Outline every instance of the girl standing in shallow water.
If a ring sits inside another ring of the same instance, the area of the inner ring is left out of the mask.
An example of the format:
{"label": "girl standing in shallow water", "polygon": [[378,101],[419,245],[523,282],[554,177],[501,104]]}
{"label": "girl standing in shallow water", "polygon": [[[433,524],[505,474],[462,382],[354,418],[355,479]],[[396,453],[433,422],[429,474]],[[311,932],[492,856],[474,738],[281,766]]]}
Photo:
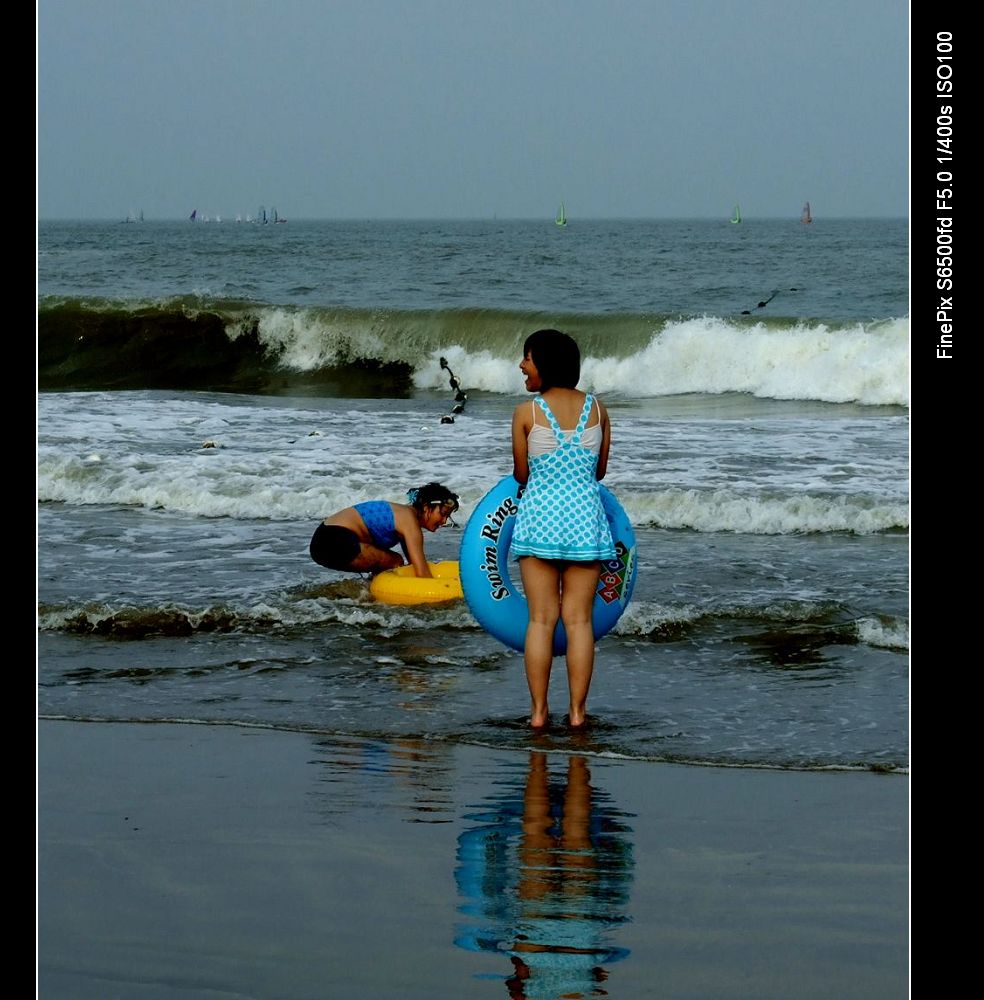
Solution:
{"label": "girl standing in shallow water", "polygon": [[521,497],[511,544],[511,555],[519,558],[521,576],[530,614],[524,645],[525,670],[531,697],[531,726],[541,729],[549,722],[548,691],[553,655],[553,636],[558,619],[564,622],[567,639],[566,659],[569,691],[569,723],[574,729],[585,725],[587,699],[595,663],[592,609],[602,561],[615,558],[615,546],[602,503],[598,483],[606,475],[610,443],[610,426],[607,411],[596,398],[577,389],[580,373],[580,352],[575,340],[560,331],[549,329],[535,331],[525,342],[521,366],[527,391],[536,394],[531,402],[518,405],[512,419],[513,476],[527,487]]}
{"label": "girl standing in shallow water", "polygon": [[432,574],[424,553],[423,530],[434,532],[451,522],[451,516],[458,508],[458,496],[439,483],[432,482],[407,492],[408,503],[400,504],[382,500],[365,501],[343,509],[327,517],[316,529],[310,543],[310,557],[323,567],[344,571],[377,573],[403,565],[405,560],[391,549],[399,543],[406,559],[413,567],[417,577],[431,578]]}

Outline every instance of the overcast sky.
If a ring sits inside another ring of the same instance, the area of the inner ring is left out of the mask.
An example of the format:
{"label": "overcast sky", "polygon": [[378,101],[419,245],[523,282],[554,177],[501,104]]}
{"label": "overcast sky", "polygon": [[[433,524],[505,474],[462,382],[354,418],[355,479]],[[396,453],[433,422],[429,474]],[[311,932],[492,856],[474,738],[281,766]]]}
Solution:
{"label": "overcast sky", "polygon": [[739,203],[746,218],[796,216],[808,198],[816,217],[908,216],[908,3],[903,0],[39,0],[37,109],[38,211],[40,218],[120,218],[139,210],[148,218],[185,218],[193,210],[230,219],[264,205],[289,218],[551,218],[562,198],[572,218],[724,217]]}

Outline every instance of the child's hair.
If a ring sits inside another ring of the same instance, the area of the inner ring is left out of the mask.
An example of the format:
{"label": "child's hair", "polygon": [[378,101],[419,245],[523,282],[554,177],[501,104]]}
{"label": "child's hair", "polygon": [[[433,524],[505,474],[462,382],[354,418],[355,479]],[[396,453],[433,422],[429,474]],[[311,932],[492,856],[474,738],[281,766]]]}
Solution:
{"label": "child's hair", "polygon": [[408,490],[407,495],[408,502],[416,509],[421,510],[427,506],[435,505],[448,506],[452,508],[452,512],[458,509],[459,503],[459,497],[443,485],[435,482],[430,482],[422,486]]}
{"label": "child's hair", "polygon": [[580,351],[576,342],[569,335],[554,329],[542,329],[533,333],[526,339],[523,349],[524,356],[529,355],[536,367],[541,380],[541,391],[556,387],[575,388],[580,378]]}

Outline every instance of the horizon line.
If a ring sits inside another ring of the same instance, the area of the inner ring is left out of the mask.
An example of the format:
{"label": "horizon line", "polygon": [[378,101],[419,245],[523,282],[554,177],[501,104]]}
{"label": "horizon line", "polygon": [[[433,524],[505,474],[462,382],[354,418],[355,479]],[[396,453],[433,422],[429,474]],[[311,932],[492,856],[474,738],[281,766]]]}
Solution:
{"label": "horizon line", "polygon": [[[282,215],[278,223],[265,223],[273,225],[295,222],[351,222],[355,221],[388,222],[541,222],[555,224],[555,219],[545,216],[381,216],[348,215],[344,216],[296,216],[286,220]],[[204,225],[265,224],[254,219],[249,220],[223,217],[221,221],[213,220],[207,222],[189,219],[187,215],[175,216],[155,216],[137,220],[108,216],[39,216],[36,222],[87,222],[139,224],[149,222],[191,222]],[[574,221],[595,222],[697,221],[731,221],[726,214],[719,215],[625,216],[577,216]],[[908,220],[910,216],[906,215],[822,215],[819,219],[831,221],[875,220]],[[748,221],[776,221],[783,220],[800,222],[799,216],[792,213],[788,215],[742,215],[742,224]],[[568,226],[572,222],[568,216]]]}

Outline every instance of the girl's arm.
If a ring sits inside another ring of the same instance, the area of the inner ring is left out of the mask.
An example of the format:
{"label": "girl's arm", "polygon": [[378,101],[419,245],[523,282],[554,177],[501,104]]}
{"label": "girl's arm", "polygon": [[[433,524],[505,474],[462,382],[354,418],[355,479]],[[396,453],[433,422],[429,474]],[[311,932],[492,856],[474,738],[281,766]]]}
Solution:
{"label": "girl's arm", "polygon": [[521,485],[527,483],[529,476],[528,453],[528,437],[531,427],[530,413],[531,409],[528,403],[518,405],[513,414],[512,423],[513,476]]}
{"label": "girl's arm", "polygon": [[611,435],[610,424],[606,408],[598,401],[602,428],[602,439],[596,473],[596,479],[599,481],[603,479],[607,472],[608,461],[611,439]]}
{"label": "girl's arm", "polygon": [[408,563],[412,565],[417,577],[432,578],[432,574],[428,565],[424,551],[423,533],[414,509],[403,505],[395,505],[395,526],[401,537],[401,545]]}

